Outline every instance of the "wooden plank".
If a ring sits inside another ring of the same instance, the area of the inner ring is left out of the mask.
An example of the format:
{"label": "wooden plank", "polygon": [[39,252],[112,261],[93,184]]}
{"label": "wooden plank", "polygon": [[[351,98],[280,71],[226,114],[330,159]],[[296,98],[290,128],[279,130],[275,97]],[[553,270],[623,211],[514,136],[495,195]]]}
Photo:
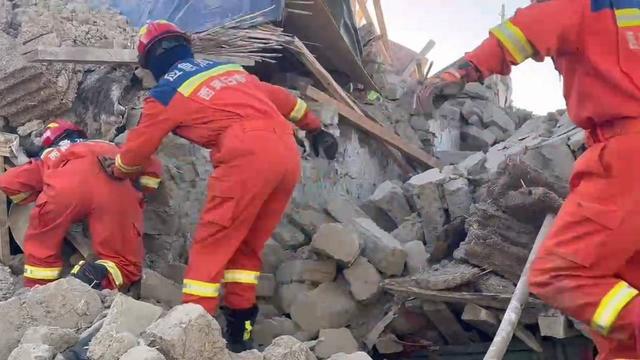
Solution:
{"label": "wooden plank", "polygon": [[[429,40],[422,49],[412,62],[409,63],[402,73],[402,78],[407,78],[415,68],[416,64],[420,63],[422,59],[424,59],[429,52],[435,47],[436,43],[434,40]],[[417,78],[420,80],[422,77]]]}
{"label": "wooden plank", "polygon": [[450,345],[463,345],[471,343],[470,335],[462,327],[456,317],[451,311],[446,304],[439,302],[427,302],[429,301],[423,303],[422,307],[425,314],[431,321],[445,338]]}
{"label": "wooden plank", "polygon": [[386,51],[388,52],[390,48],[387,28],[383,10],[381,3],[381,0],[373,0],[373,3],[376,15],[377,22],[380,34],[382,35],[382,40]]}
{"label": "wooden plank", "polygon": [[[136,50],[130,49],[110,49],[86,47],[39,47],[24,54],[23,57],[30,62],[46,62],[88,64],[108,64],[133,65],[138,63]],[[251,66],[255,65],[255,61],[246,59],[226,57],[212,57],[196,54],[197,58],[205,57],[212,60],[224,62],[230,62],[246,66]]]}
{"label": "wooden plank", "polygon": [[[8,266],[11,260],[10,245],[10,238],[8,228],[7,199],[6,195],[0,191],[0,261],[4,264]],[[0,175],[5,172],[5,168],[4,164],[5,160],[4,156],[0,156]]]}
{"label": "wooden plank", "polygon": [[317,101],[335,106],[338,110],[350,123],[374,137],[384,142],[388,145],[398,150],[405,155],[410,157],[424,166],[437,168],[442,167],[441,162],[436,158],[415,146],[406,142],[399,136],[353,109],[339,102],[309,85],[303,92],[307,96]]}
{"label": "wooden plank", "polygon": [[373,23],[373,19],[367,7],[367,1],[369,0],[357,0],[359,10],[363,15],[366,23]]}

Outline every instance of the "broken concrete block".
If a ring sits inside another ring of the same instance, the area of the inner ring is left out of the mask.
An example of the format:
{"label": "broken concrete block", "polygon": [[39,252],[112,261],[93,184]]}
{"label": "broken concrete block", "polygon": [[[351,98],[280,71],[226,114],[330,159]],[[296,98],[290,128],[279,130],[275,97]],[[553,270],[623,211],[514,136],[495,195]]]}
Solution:
{"label": "broken concrete block", "polygon": [[16,282],[14,277],[10,268],[6,266],[0,264],[0,301],[5,301],[13,296],[16,290]]}
{"label": "broken concrete block", "polygon": [[434,154],[441,162],[442,164],[447,165],[454,165],[459,163],[463,161],[471,155],[475,154],[475,151],[435,151]]}
{"label": "broken concrete block", "polygon": [[398,225],[403,223],[406,217],[412,214],[411,210],[400,185],[390,181],[386,181],[380,184],[369,200],[387,213]]}
{"label": "broken concrete block", "polygon": [[465,119],[469,120],[475,117],[481,118],[482,116],[482,111],[483,113],[481,106],[475,101],[470,100],[466,100],[461,110],[462,114]]}
{"label": "broken concrete block", "polygon": [[491,272],[483,275],[474,280],[473,283],[474,291],[487,294],[499,294],[512,295],[515,290],[515,286],[513,282]]}
{"label": "broken concrete block", "polygon": [[446,339],[449,344],[454,345],[464,345],[470,343],[469,335],[462,327],[458,321],[457,318],[451,311],[446,304],[437,302],[429,302],[425,301],[423,304],[423,311],[440,332]]}
{"label": "broken concrete block", "polygon": [[433,248],[437,235],[445,224],[447,220],[447,216],[445,210],[445,205],[444,192],[442,186],[449,178],[438,169],[432,169],[411,178],[405,185],[408,192],[413,198],[417,209],[420,214],[422,219],[426,244],[429,253]]}
{"label": "broken concrete block", "polygon": [[392,218],[384,211],[370,201],[366,200],[361,204],[361,208],[367,215],[371,219],[376,223],[379,227],[388,232],[395,230],[398,226]]}
{"label": "broken concrete block", "polygon": [[553,192],[545,188],[537,187],[528,187],[513,191],[508,192],[505,196],[501,197],[500,206],[504,211],[519,221],[537,228],[541,225],[547,213],[557,213],[562,205],[563,200]]}
{"label": "broken concrete block", "polygon": [[417,213],[406,217],[404,222],[396,229],[392,233],[391,231],[391,236],[399,241],[404,244],[413,241],[424,241],[424,231],[422,221]]}
{"label": "broken concrete block", "polygon": [[341,223],[348,224],[355,218],[368,217],[366,214],[354,201],[343,194],[334,194],[329,195],[327,202],[327,210],[330,215]]}
{"label": "broken concrete block", "polygon": [[473,82],[465,85],[463,92],[463,94],[475,99],[488,100],[493,98],[493,94],[492,91],[483,85],[477,82]]}
{"label": "broken concrete block", "polygon": [[571,324],[568,318],[557,310],[553,309],[551,311],[539,315],[538,322],[541,336],[548,336],[559,339],[563,339],[577,335],[578,331],[569,324]]}
{"label": "broken concrete block", "polygon": [[273,234],[273,239],[281,245],[284,249],[289,250],[295,250],[309,243],[307,237],[297,228],[285,221],[282,221],[275,230]]}
{"label": "broken concrete block", "polygon": [[472,228],[479,230],[488,231],[495,234],[502,240],[507,243],[527,249],[530,249],[537,235],[537,230],[532,226],[520,222],[493,205],[488,203],[479,203],[472,206],[470,214],[466,224],[467,228]]}
{"label": "broken concrete block", "polygon": [[468,283],[478,277],[482,271],[478,268],[463,262],[451,261],[452,262],[442,261],[443,262],[433,266],[419,275],[413,278],[421,288],[432,290],[442,290],[451,289]]}
{"label": "broken concrete block", "polygon": [[277,285],[275,277],[273,274],[269,274],[261,273],[259,276],[258,283],[256,291],[256,296],[261,297],[273,297],[275,293]]}
{"label": "broken concrete block", "polygon": [[259,352],[260,351],[253,349],[255,350],[249,350],[238,354],[236,353],[230,353],[231,360],[262,360],[264,359],[263,354]]}
{"label": "broken concrete block", "polygon": [[394,238],[388,233],[378,227],[371,219],[359,218],[353,221],[353,225],[363,241],[364,247],[363,256],[367,258],[378,270],[387,275],[400,275],[403,271],[407,255],[399,241]]}
{"label": "broken concrete block", "polygon": [[314,283],[324,283],[333,281],[336,275],[336,262],[333,260],[290,260],[281,264],[276,272],[276,279],[279,284],[285,284],[297,281],[302,282],[308,281]]}
{"label": "broken concrete block", "polygon": [[564,183],[568,182],[575,162],[575,158],[571,150],[564,141],[559,141],[552,139],[545,142],[541,139],[541,143],[532,149],[528,149],[522,157],[522,161],[537,169],[544,169],[545,174],[556,181]]}
{"label": "broken concrete block", "polygon": [[415,115],[411,117],[410,122],[411,127],[415,130],[424,131],[428,131],[429,129],[429,125],[427,119],[423,116],[422,116]]}
{"label": "broken concrete block", "polygon": [[472,125],[468,125],[461,128],[461,139],[462,143],[461,148],[462,150],[475,151],[482,151],[486,150],[496,142],[496,136],[490,131],[486,129],[482,129]]}
{"label": "broken concrete block", "polygon": [[356,352],[359,350],[358,344],[349,329],[345,328],[341,328],[337,329],[321,329],[318,337],[318,341],[314,349],[314,352],[317,357],[321,359],[325,359],[338,352],[349,354]]}
{"label": "broken concrete block", "polygon": [[335,222],[331,217],[319,210],[311,207],[304,208],[295,208],[290,211],[287,216],[288,221],[293,225],[299,228],[307,237],[311,238],[322,224]]}
{"label": "broken concrete block", "polygon": [[408,122],[400,121],[395,124],[394,128],[397,135],[404,139],[408,143],[418,147],[423,146],[417,133],[411,126]]}
{"label": "broken concrete block", "polygon": [[349,284],[351,293],[356,300],[361,301],[367,301],[373,299],[379,294],[382,277],[373,265],[364,257],[359,257],[350,268],[344,270],[343,275]]}
{"label": "broken concrete block", "polygon": [[428,267],[427,263],[428,257],[425,247],[423,243],[419,241],[414,241],[404,244],[404,248],[407,254],[408,254],[406,263],[408,272],[411,275],[417,274],[422,272]]}
{"label": "broken concrete block", "polygon": [[170,308],[182,303],[182,287],[177,283],[169,279],[150,269],[145,268],[143,271],[143,275],[141,283],[140,297],[144,299],[151,299],[159,302]]}
{"label": "broken concrete block", "polygon": [[471,205],[473,204],[472,196],[468,180],[464,178],[451,179],[443,185],[443,190],[449,213],[451,220],[460,217],[466,218],[469,214]]}
{"label": "broken concrete block", "polygon": [[495,126],[496,127],[503,132],[507,134],[513,134],[516,128],[516,124],[514,122],[507,114],[503,109],[494,104],[490,103],[485,103],[482,116],[483,122],[487,127]]}
{"label": "broken concrete block", "polygon": [[486,170],[484,166],[486,159],[486,155],[482,152],[476,152],[476,153],[468,157],[464,160],[456,165],[457,168],[462,171],[465,176],[476,177],[482,175]]}
{"label": "broken concrete block", "polygon": [[47,345],[41,344],[22,344],[13,350],[9,355],[8,360],[53,360],[56,353],[53,347]]}
{"label": "broken concrete block", "polygon": [[147,346],[141,345],[130,349],[124,354],[120,358],[120,360],[165,360],[165,357],[159,352],[155,349]]}
{"label": "broken concrete block", "polygon": [[311,247],[315,250],[322,254],[332,258],[344,265],[350,265],[358,256],[360,252],[360,242],[358,236],[353,230],[338,223],[323,224],[312,238]]}
{"label": "broken concrete block", "polygon": [[128,351],[137,345],[137,338],[129,332],[111,332],[107,334],[105,332],[97,342],[96,339],[92,340],[87,354],[89,359],[96,360],[117,360]]}
{"label": "broken concrete block", "polygon": [[376,348],[380,354],[393,354],[398,353],[403,351],[404,349],[403,345],[399,343],[399,341],[396,336],[390,333],[383,333],[377,340],[375,344]]}
{"label": "broken concrete block", "polygon": [[315,331],[326,328],[340,328],[347,325],[356,311],[356,304],[346,287],[334,282],[322,284],[317,288],[310,292],[299,296],[292,306],[291,311],[291,318],[304,330],[311,331]]}
{"label": "broken concrete block", "polygon": [[285,335],[294,335],[297,331],[296,325],[291,319],[284,317],[275,317],[268,319],[259,319],[254,326],[252,331],[253,345],[258,349],[263,349],[269,345],[276,338]]}
{"label": "broken concrete block", "polygon": [[267,273],[275,273],[278,268],[287,257],[287,255],[283,248],[277,242],[270,238],[265,244],[262,254],[262,272]]}
{"label": "broken concrete block", "polygon": [[339,353],[335,354],[330,357],[329,360],[372,360],[370,356],[367,353],[363,352],[356,352],[351,354]]}
{"label": "broken concrete block", "polygon": [[226,343],[222,336],[220,326],[201,306],[193,304],[184,304],[173,308],[169,313],[149,326],[143,335],[144,339],[149,346],[155,348],[169,360],[216,360],[221,359],[228,360],[229,356],[226,349]]}
{"label": "broken concrete block", "polygon": [[298,297],[303,294],[307,293],[311,291],[315,288],[313,285],[306,283],[298,283],[294,282],[294,283],[280,285],[278,289],[277,298],[277,303],[281,310],[286,314],[290,313],[291,307]]}
{"label": "broken concrete block", "polygon": [[275,339],[272,344],[267,347],[263,353],[264,360],[314,360],[318,358],[311,352],[307,346],[303,343],[291,336],[282,336]]}
{"label": "broken concrete block", "polygon": [[73,330],[50,326],[40,326],[36,327],[32,327],[27,330],[21,339],[20,344],[41,344],[51,346],[54,350],[55,353],[60,353],[71,347],[73,345],[77,343],[78,337]]}

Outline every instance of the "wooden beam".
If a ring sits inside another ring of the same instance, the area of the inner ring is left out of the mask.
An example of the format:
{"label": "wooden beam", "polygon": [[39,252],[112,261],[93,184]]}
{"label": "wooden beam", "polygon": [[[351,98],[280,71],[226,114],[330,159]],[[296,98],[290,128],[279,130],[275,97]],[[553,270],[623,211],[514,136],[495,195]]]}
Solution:
{"label": "wooden beam", "polygon": [[388,34],[386,24],[384,17],[383,8],[382,10],[381,0],[373,0],[373,3],[376,14],[377,22],[380,34],[381,34],[385,49],[389,51],[390,47]]}
{"label": "wooden beam", "polygon": [[427,167],[443,167],[438,159],[415,146],[410,144],[390,130],[386,128],[344,104],[339,102],[312,86],[309,86],[302,92],[307,96],[319,102],[335,106],[338,110],[347,120],[351,124],[380,140],[423,165]]}
{"label": "wooden beam", "polygon": [[357,0],[359,10],[363,15],[366,23],[373,23],[373,19],[367,7],[367,0]]}
{"label": "wooden beam", "polygon": [[[6,195],[0,191],[0,260],[3,264],[8,266],[11,260],[10,245],[10,239],[8,227],[7,200]],[[0,175],[5,172],[5,168],[4,164],[5,160],[4,156],[0,156]]]}
{"label": "wooden beam", "polygon": [[[138,63],[137,58],[137,51],[130,49],[110,49],[86,47],[39,47],[22,55],[28,62],[43,62],[48,63],[52,62],[61,63],[92,64],[109,64],[134,65]],[[245,66],[254,66],[256,61],[237,58],[203,56],[196,54],[198,58],[205,57],[216,61],[236,63]]]}
{"label": "wooden beam", "polygon": [[[407,78],[415,68],[416,64],[420,63],[433,48],[435,47],[436,43],[434,40],[429,40],[418,54],[405,68],[402,73],[401,78]],[[421,80],[420,76],[417,80]]]}
{"label": "wooden beam", "polygon": [[471,343],[470,335],[463,329],[456,316],[451,311],[445,303],[441,302],[429,302],[427,301],[422,303],[423,312],[436,327],[440,333],[444,336],[448,343],[452,345],[463,345]]}

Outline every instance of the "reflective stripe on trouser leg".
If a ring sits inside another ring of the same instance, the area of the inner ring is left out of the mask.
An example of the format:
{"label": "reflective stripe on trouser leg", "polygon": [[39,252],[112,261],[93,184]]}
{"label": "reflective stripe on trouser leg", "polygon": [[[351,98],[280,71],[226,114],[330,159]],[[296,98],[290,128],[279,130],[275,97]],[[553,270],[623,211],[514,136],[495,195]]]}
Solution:
{"label": "reflective stripe on trouser leg", "polygon": [[37,280],[51,281],[56,280],[59,278],[62,268],[63,267],[39,267],[28,265],[24,265],[24,277]]}
{"label": "reflective stripe on trouser leg", "polygon": [[236,283],[257,285],[258,283],[260,272],[257,271],[247,270],[232,269],[224,271],[224,283]]}
{"label": "reflective stripe on trouser leg", "polygon": [[639,291],[624,281],[620,281],[604,296],[600,302],[592,319],[591,324],[592,328],[605,336],[609,333],[615,322],[625,306],[638,295]]}
{"label": "reflective stripe on trouser leg", "polygon": [[183,284],[183,294],[209,298],[215,298],[219,296],[220,284],[218,283],[213,283],[196,280],[188,279],[184,279]]}
{"label": "reflective stripe on trouser leg", "polygon": [[113,280],[117,288],[121,288],[124,283],[122,275],[118,267],[114,262],[107,260],[99,260],[95,262],[98,264],[104,265],[107,269]]}

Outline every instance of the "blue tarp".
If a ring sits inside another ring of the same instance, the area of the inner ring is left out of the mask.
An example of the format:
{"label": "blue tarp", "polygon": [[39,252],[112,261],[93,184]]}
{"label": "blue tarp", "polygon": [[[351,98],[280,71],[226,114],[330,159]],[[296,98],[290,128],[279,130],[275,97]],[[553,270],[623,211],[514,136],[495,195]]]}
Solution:
{"label": "blue tarp", "polygon": [[[172,21],[186,31],[191,32],[200,32],[250,14],[260,13],[262,22],[276,21],[281,20],[284,7],[284,0],[107,0],[108,5],[112,8],[119,11],[128,18],[131,24],[136,27],[140,27],[148,20],[162,19]],[[105,0],[92,0],[96,6],[104,6]]]}

